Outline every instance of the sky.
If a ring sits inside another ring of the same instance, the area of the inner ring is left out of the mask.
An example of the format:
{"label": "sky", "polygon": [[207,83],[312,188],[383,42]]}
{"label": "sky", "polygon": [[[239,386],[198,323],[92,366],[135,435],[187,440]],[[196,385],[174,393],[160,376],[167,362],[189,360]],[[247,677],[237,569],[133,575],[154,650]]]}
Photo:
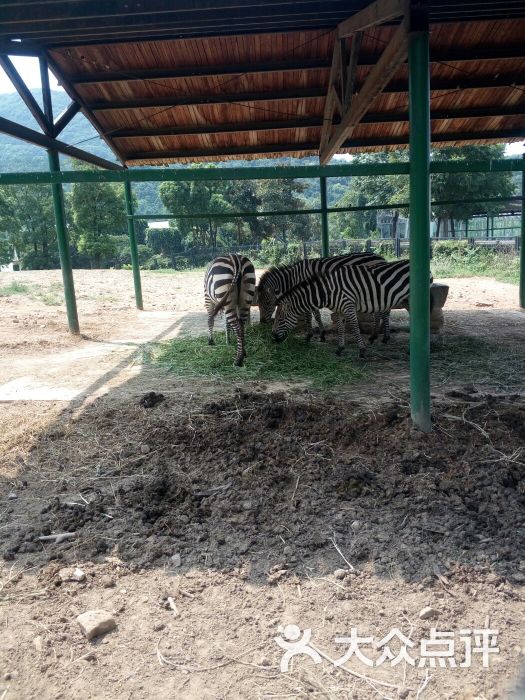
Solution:
{"label": "sky", "polygon": [[[13,63],[29,88],[40,88],[40,79],[39,64],[37,58],[23,57],[11,57]],[[511,156],[519,156],[524,152],[525,146],[525,141],[506,145],[506,155]],[[16,92],[10,81],[1,68],[0,71],[0,93]],[[50,71],[50,85],[52,90],[62,90],[52,73]]]}
{"label": "sky", "polygon": [[[30,57],[20,57],[12,56],[11,59],[17,70],[20,74],[26,84],[30,88],[40,88],[40,72],[38,59]],[[17,92],[2,69],[0,69],[0,93]],[[61,89],[52,73],[49,71],[50,83],[50,87],[54,90]]]}

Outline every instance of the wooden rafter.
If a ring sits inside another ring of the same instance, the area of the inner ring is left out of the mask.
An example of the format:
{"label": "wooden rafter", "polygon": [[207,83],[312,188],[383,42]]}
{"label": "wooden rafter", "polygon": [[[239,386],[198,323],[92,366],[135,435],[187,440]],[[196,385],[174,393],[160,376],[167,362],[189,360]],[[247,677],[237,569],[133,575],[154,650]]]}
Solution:
{"label": "wooden rafter", "polygon": [[[408,19],[406,15],[381,56],[367,77],[358,95],[353,99],[354,94],[359,52],[363,29],[406,14],[409,0],[377,0],[339,25],[336,34],[329,85],[325,105],[324,123],[320,141],[320,160],[322,164],[327,163],[344,141],[349,137],[376,97],[386,86],[399,66],[406,59],[408,50]],[[342,98],[341,123],[333,129],[333,116],[336,103],[333,95],[335,83],[339,77],[342,88]],[[351,54],[347,66],[346,62],[345,37],[353,35]]]}
{"label": "wooden rafter", "polygon": [[348,19],[340,23],[337,30],[337,37],[341,39],[372,26],[380,24],[399,17],[405,13],[406,4],[405,0],[377,0]]}
{"label": "wooden rafter", "polygon": [[328,90],[325,102],[323,117],[323,125],[320,140],[320,152],[324,149],[327,144],[330,137],[333,117],[336,105],[335,96],[335,85],[339,77],[341,46],[339,41],[336,41],[333,54],[328,86]]}
{"label": "wooden rafter", "polygon": [[348,110],[351,106],[352,96],[354,92],[357,72],[357,67],[358,57],[363,37],[363,33],[360,31],[353,36],[349,61],[346,78],[346,83],[343,94],[344,108]]}

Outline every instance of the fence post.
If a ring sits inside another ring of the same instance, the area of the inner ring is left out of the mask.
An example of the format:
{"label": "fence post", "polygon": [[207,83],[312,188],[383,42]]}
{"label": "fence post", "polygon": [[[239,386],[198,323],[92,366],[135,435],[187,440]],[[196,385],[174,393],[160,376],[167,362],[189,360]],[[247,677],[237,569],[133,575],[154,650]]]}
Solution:
{"label": "fence post", "polygon": [[328,223],[327,200],[327,178],[323,176],[320,179],[320,198],[321,208],[322,244],[322,256],[326,258],[329,254],[329,228]]}
{"label": "fence post", "polygon": [[399,237],[397,236],[396,235],[395,242],[395,254],[398,259],[401,255],[401,241]]}
{"label": "fence post", "polygon": [[131,185],[130,181],[125,181],[124,186],[127,217],[127,225],[130,244],[133,275],[135,295],[136,305],[137,309],[143,310],[143,303],[141,283],[140,269],[134,222],[133,217],[133,207]]}
{"label": "fence post", "polygon": [[[69,331],[74,334],[80,334],[79,325],[74,284],[64,206],[64,202],[62,184],[51,184],[53,200],[53,205],[57,234],[57,238],[63,282]],[[56,150],[48,149],[48,156],[49,168],[51,172],[60,172],[60,167],[59,155]]]}
{"label": "fence post", "polygon": [[408,40],[410,147],[410,215],[411,219],[410,250],[410,364],[411,394],[411,415],[415,425],[424,432],[431,432],[430,397],[430,224],[430,108],[429,48],[428,9],[424,6],[411,5],[410,10],[410,29]]}

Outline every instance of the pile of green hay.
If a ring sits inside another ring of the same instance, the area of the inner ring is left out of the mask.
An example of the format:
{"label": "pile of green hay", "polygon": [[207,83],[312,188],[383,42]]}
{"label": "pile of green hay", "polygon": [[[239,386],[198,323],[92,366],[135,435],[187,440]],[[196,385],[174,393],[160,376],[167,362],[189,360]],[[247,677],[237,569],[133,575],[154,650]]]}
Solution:
{"label": "pile of green hay", "polygon": [[247,356],[243,368],[234,367],[235,345],[234,334],[227,345],[224,331],[215,333],[215,345],[209,347],[207,337],[182,337],[166,342],[148,346],[145,353],[146,361],[156,363],[166,367],[180,377],[206,377],[221,380],[235,379],[293,381],[309,381],[314,387],[327,387],[351,382],[366,376],[366,366],[358,359],[356,346],[349,340],[344,354],[340,357],[335,356],[335,346],[330,343],[320,343],[318,339],[313,339],[308,343],[302,335],[291,335],[284,342],[277,344],[272,341],[270,326],[254,325],[246,329],[246,346]]}

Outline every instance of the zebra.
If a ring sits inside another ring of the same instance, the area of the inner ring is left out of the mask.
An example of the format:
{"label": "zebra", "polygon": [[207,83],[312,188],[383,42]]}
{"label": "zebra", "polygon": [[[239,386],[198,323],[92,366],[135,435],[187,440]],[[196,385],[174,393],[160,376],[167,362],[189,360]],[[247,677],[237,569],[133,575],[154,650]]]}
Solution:
{"label": "zebra", "polygon": [[221,311],[225,311],[227,329],[232,328],[235,333],[237,344],[234,366],[242,366],[246,354],[244,340],[244,327],[249,319],[250,309],[255,291],[255,272],[253,264],[247,257],[236,254],[227,254],[218,257],[211,262],[206,271],[204,281],[204,289],[205,305],[208,317],[208,345],[214,345],[213,330],[215,316]]}
{"label": "zebra", "polygon": [[[288,333],[296,324],[299,317],[316,308],[327,307],[335,313],[338,340],[336,354],[340,355],[344,351],[345,337],[345,320],[349,321],[352,333],[357,344],[360,358],[365,358],[365,344],[360,333],[357,312],[374,313],[376,324],[373,337],[377,337],[379,321],[383,319],[383,342],[387,342],[390,336],[389,321],[389,310],[408,300],[410,268],[408,259],[392,262],[375,262],[370,265],[344,265],[336,267],[328,274],[320,275],[300,283],[281,296],[278,300],[277,312],[272,330],[272,337],[277,342],[284,340]],[[434,280],[430,274],[429,285]]]}
{"label": "zebra", "polygon": [[[360,252],[330,257],[299,261],[293,264],[279,267],[272,267],[261,276],[256,292],[257,302],[259,307],[261,323],[271,323],[272,316],[277,304],[277,298],[293,287],[318,275],[328,274],[337,267],[344,264],[369,264],[376,261],[381,262],[385,261],[384,257],[368,252]],[[321,319],[319,309],[315,308],[312,312],[318,326],[321,341],[325,341],[325,332]],[[310,311],[305,317],[308,333],[312,335],[311,328]]]}

